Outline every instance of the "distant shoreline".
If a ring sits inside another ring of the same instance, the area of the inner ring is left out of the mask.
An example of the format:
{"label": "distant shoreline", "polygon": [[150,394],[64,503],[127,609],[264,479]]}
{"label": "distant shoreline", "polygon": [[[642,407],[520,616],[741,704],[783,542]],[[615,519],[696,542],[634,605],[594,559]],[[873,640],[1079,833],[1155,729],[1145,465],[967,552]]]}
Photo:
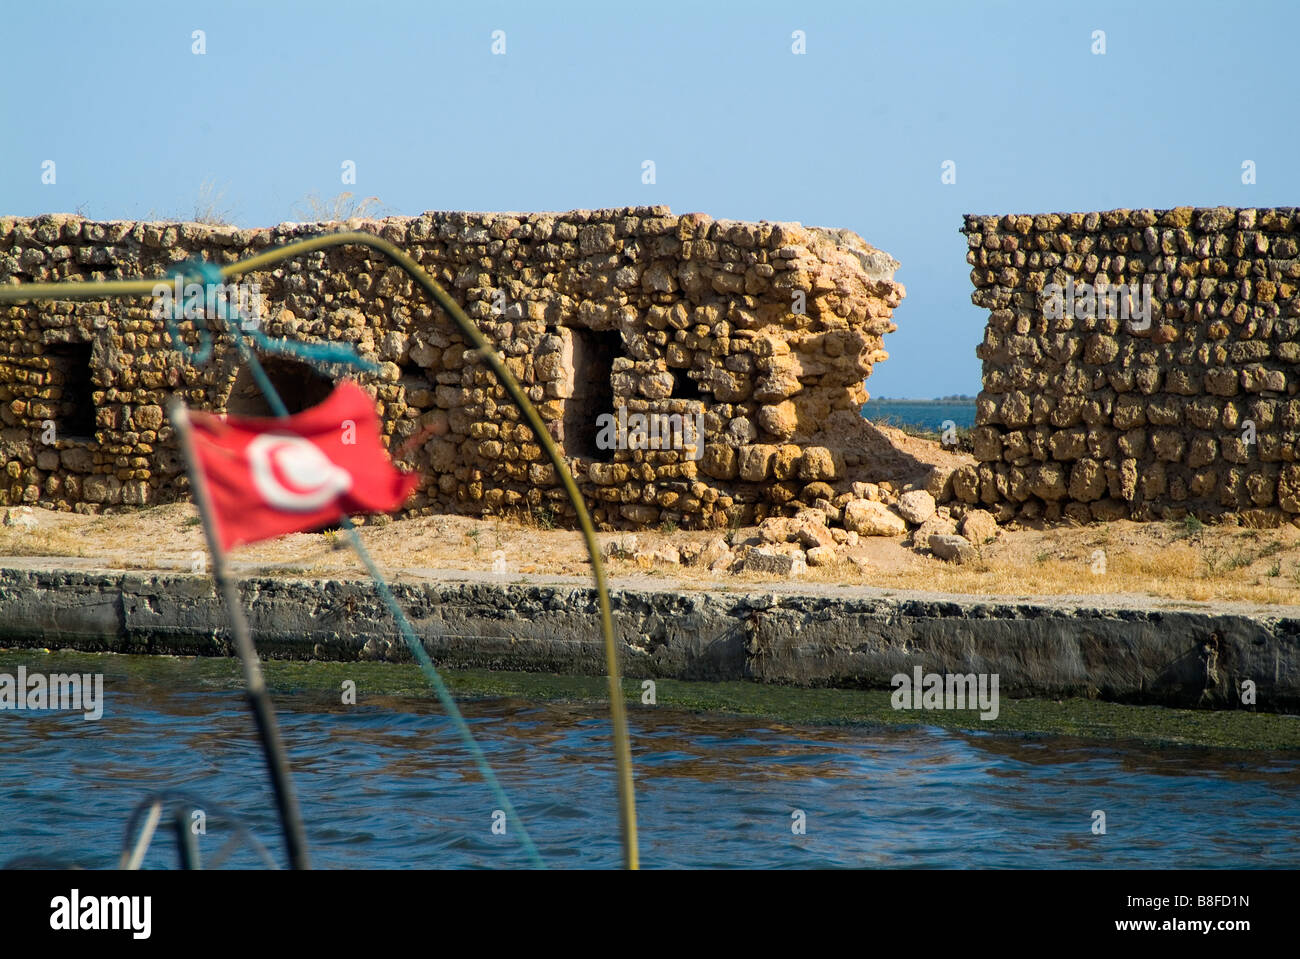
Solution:
{"label": "distant shoreline", "polygon": [[871,398],[860,408],[861,415],[870,421],[900,427],[942,432],[950,424],[962,429],[972,428],[975,424],[977,404],[975,398],[907,399]]}
{"label": "distant shoreline", "polygon": [[942,405],[957,404],[974,404],[978,399],[974,396],[957,395],[948,397],[924,399],[920,398],[874,397],[867,400],[867,404],[878,403],[896,403]]}

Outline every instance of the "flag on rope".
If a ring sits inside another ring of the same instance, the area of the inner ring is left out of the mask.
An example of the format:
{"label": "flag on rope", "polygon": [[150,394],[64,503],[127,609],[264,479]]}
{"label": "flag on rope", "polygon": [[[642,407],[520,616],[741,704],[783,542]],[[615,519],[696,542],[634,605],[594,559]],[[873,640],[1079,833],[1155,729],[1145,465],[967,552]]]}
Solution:
{"label": "flag on rope", "polygon": [[337,520],[340,514],[389,512],[400,507],[418,483],[418,476],[395,470],[381,440],[379,419],[373,400],[353,382],[343,380],[323,403],[287,418],[222,417],[197,411],[190,412],[194,450],[207,487],[217,534],[222,549],[290,533],[315,529]]}

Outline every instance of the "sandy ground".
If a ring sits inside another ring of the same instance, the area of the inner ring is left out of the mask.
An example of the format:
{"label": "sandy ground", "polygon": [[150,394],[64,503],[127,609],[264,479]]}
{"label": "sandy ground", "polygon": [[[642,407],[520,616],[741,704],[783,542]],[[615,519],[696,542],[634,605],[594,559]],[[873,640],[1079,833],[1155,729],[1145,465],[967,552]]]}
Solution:
{"label": "sandy ground", "polygon": [[[1047,528],[1004,528],[995,541],[982,545],[977,561],[959,566],[913,551],[905,537],[864,537],[855,552],[865,565],[846,562],[809,569],[794,581],[979,595],[1018,596],[1157,597],[1166,599],[1288,605],[1300,603],[1300,530],[1287,525],[1273,531],[1181,523],[1121,522],[1084,526],[1058,525]],[[589,566],[580,533],[504,520],[446,515],[389,521],[384,516],[360,529],[366,545],[389,576],[406,570],[439,569],[490,572],[502,562],[508,575],[589,575]],[[0,556],[82,557],[102,567],[125,569],[187,568],[206,553],[196,511],[186,502],[115,514],[95,516],[32,509],[33,526],[0,526]],[[343,532],[296,534],[234,550],[241,574],[365,575]],[[737,588],[779,580],[771,574],[714,572],[699,568],[613,558],[606,565],[613,580],[632,575],[687,589]],[[704,543],[729,535],[735,545],[757,541],[754,528],[731,531],[637,532],[639,552],[692,541]],[[628,534],[601,533],[602,543]]]}
{"label": "sandy ground", "polygon": [[937,434],[917,435],[889,425],[845,415],[840,411],[832,415],[821,432],[813,436],[815,441],[841,452],[850,462],[853,479],[868,482],[889,482],[901,490],[911,484],[923,487],[933,466],[942,466],[952,469],[977,462],[968,453],[940,446]]}

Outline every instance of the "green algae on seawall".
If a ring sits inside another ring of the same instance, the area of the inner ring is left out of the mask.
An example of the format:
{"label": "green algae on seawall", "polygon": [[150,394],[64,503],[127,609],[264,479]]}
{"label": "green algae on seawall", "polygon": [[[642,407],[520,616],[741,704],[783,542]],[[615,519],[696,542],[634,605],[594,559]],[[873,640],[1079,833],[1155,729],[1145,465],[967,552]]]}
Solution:
{"label": "green algae on seawall", "polygon": [[[890,691],[792,687],[736,681],[718,682],[654,679],[654,706],[643,704],[643,679],[627,678],[622,685],[630,708],[751,716],[790,724],[841,725],[934,726],[958,731],[1051,735],[1094,740],[1268,751],[1300,749],[1300,717],[1243,710],[1195,710],[1121,704],[1084,698],[1054,700],[1001,698],[999,715],[995,720],[981,721],[978,710],[894,710]],[[0,672],[12,672],[20,665],[49,672],[102,672],[109,697],[113,679],[181,690],[195,687],[241,689],[242,679],[238,661],[230,658],[8,650],[0,650]],[[415,665],[374,662],[266,661],[262,664],[279,709],[293,709],[296,701],[319,709],[343,709],[340,690],[345,680],[355,681],[359,702],[369,700],[426,700],[437,709],[419,670]],[[517,699],[527,701],[600,703],[606,696],[605,676],[574,676],[475,669],[441,671],[457,699]]]}

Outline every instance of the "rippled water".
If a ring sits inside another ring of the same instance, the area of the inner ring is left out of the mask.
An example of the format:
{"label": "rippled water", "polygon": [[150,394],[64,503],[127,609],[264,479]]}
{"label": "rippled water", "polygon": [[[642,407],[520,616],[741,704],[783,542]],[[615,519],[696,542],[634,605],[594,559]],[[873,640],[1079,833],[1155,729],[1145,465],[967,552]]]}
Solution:
{"label": "rippled water", "polygon": [[[1159,867],[1300,866],[1300,757],[1204,749],[1148,749],[1059,738],[956,733],[931,728],[795,727],[760,720],[678,713],[646,707],[631,710],[644,867],[1049,867],[1056,866]],[[97,723],[66,713],[0,712],[0,861],[31,853],[70,859],[91,867],[114,866],[130,809],[151,790],[184,790],[212,807],[228,806],[282,859],[260,757],[241,695],[221,688],[177,691],[149,683],[115,690],[112,709]],[[382,697],[351,708],[330,704],[318,693],[277,696],[316,867],[507,867],[525,864],[517,838],[491,834],[493,802],[439,711],[427,700]],[[600,707],[496,699],[467,703],[464,711],[548,864],[559,867],[613,867],[620,862],[607,720]],[[231,833],[214,813],[201,850],[209,858]],[[145,865],[171,866],[175,860],[170,838],[161,835]],[[1092,835],[1093,810],[1105,811],[1107,833]],[[806,814],[807,835],[792,834],[793,811]],[[246,854],[229,865],[257,864]]]}
{"label": "rippled water", "polygon": [[935,401],[881,400],[871,399],[863,406],[861,412],[864,417],[873,421],[937,431],[942,430],[945,422],[951,420],[958,427],[973,427],[975,419],[976,405],[973,401]]}

